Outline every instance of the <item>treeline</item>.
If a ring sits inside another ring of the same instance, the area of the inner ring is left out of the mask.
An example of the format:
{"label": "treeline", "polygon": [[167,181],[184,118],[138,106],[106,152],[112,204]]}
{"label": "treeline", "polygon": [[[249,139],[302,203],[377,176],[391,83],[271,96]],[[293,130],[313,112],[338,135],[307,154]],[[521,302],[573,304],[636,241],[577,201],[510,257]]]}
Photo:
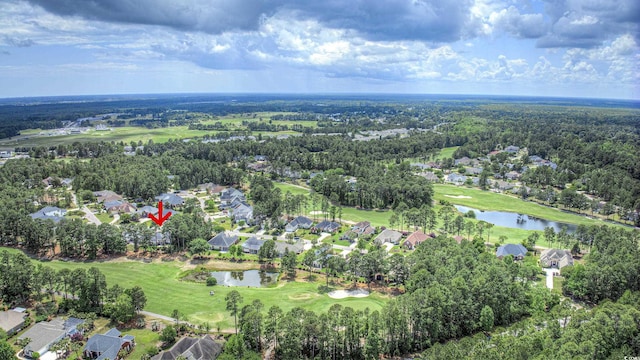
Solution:
{"label": "treeline", "polygon": [[[464,120],[457,123],[451,131],[468,138],[454,154],[455,158],[484,156],[498,146],[516,145],[522,148],[527,148],[529,155],[536,155],[556,162],[558,167],[554,170],[544,166],[529,170],[524,174],[523,179],[527,185],[537,188],[552,186],[563,189],[567,183],[572,183],[577,190],[583,190],[615,205],[627,209],[640,209],[640,130],[638,126],[639,114],[633,111],[593,109],[587,112],[580,108],[524,108],[504,106],[494,110],[476,109],[468,114],[477,120]],[[531,165],[525,160],[522,165]]]}
{"label": "treeline", "polygon": [[584,264],[579,263],[563,268],[562,274],[565,278],[563,285],[563,293],[574,298],[574,299],[596,304],[608,299],[615,300],[619,299],[626,290],[640,291],[640,249],[638,245],[640,241],[640,234],[636,231],[631,231],[610,227],[593,227],[580,231],[577,235],[580,240],[591,245],[591,250],[586,257]]}
{"label": "treeline", "polygon": [[279,359],[302,359],[321,358],[344,359],[370,359],[384,356],[397,356],[426,349],[439,342],[472,334],[478,331],[489,330],[498,325],[506,325],[530,315],[550,309],[560,300],[545,289],[534,286],[521,266],[510,259],[503,261],[466,241],[459,245],[451,239],[440,237],[421,244],[415,252],[407,257],[407,293],[394,299],[380,310],[354,309],[335,304],[325,314],[297,308],[285,313],[278,305],[264,310],[260,301],[242,306],[242,298],[227,306],[232,312],[237,309],[239,329],[245,350],[258,351],[272,345]]}
{"label": "treeline", "polygon": [[133,319],[136,313],[142,310],[146,304],[146,297],[142,289],[137,286],[129,289],[125,289],[116,284],[108,288],[105,276],[95,266],[88,269],[78,268],[72,270],[64,268],[57,271],[50,267],[42,264],[34,265],[24,253],[19,252],[13,253],[3,250],[0,254],[0,298],[4,303],[16,305],[32,299],[42,302],[43,296],[48,295],[53,303],[55,292],[60,293],[63,298],[57,311],[66,312],[72,310],[85,313],[94,313],[106,316],[116,321],[125,323]]}
{"label": "treeline", "polygon": [[422,354],[420,359],[467,359],[471,360],[498,359],[621,359],[640,353],[640,293],[627,291],[616,303],[607,301],[592,310],[572,308],[566,300],[543,316],[519,323],[503,331],[490,335],[480,333],[474,336],[437,344]]}

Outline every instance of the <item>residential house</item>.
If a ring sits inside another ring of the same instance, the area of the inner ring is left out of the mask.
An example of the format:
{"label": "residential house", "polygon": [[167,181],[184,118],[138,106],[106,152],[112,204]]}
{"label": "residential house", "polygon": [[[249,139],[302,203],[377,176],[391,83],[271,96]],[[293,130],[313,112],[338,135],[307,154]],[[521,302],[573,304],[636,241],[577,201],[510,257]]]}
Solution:
{"label": "residential house", "polygon": [[519,244],[506,244],[499,247],[496,252],[496,256],[501,259],[505,256],[509,255],[513,255],[514,260],[521,260],[525,257],[527,253],[527,249],[523,245]]}
{"label": "residential house", "polygon": [[516,154],[521,149],[517,146],[511,145],[505,148],[504,151],[505,152],[512,154]]}
{"label": "residential house", "polygon": [[230,246],[235,244],[238,240],[238,236],[233,236],[224,232],[222,232],[211,238],[208,242],[212,250],[228,251]]}
{"label": "residential house", "polygon": [[440,180],[438,176],[435,173],[428,171],[421,174],[419,175],[423,176],[426,179],[432,182],[439,182]]}
{"label": "residential house", "polygon": [[106,201],[103,205],[106,211],[114,213],[129,213],[129,214],[137,212],[137,208],[132,204],[128,202],[124,201]]}
{"label": "residential house", "polygon": [[472,160],[466,156],[459,159],[455,159],[454,161],[454,165],[457,166],[461,165],[466,166],[470,165],[472,162]]}
{"label": "residential house", "polygon": [[456,185],[461,185],[465,183],[467,179],[467,177],[463,175],[452,173],[446,176],[446,182],[452,183]]}
{"label": "residential house", "polygon": [[543,267],[548,267],[561,269],[566,266],[573,265],[573,256],[569,250],[553,249],[546,249],[541,252],[540,258],[540,262]]}
{"label": "residential house", "polygon": [[161,352],[151,358],[151,360],[175,360],[181,357],[191,360],[212,360],[217,358],[222,352],[222,345],[217,342],[209,335],[205,335],[200,338],[185,337],[177,341],[170,349]]}
{"label": "residential house", "polygon": [[245,241],[242,245],[243,252],[253,254],[257,254],[260,249],[265,242],[265,240],[262,240],[255,237],[251,237]]}
{"label": "residential house", "polygon": [[429,237],[428,235],[420,231],[415,231],[414,233],[410,234],[404,242],[403,245],[404,246],[408,249],[412,250],[413,249],[418,245],[428,239]]}
{"label": "residential house", "polygon": [[11,158],[12,154],[12,152],[10,151],[0,151],[0,158],[5,159]]}
{"label": "residential house", "polygon": [[304,249],[304,245],[302,241],[299,241],[295,243],[291,244],[286,242],[280,241],[275,241],[275,249],[279,256],[283,256],[287,248],[289,252],[293,252],[297,254],[303,253]]}
{"label": "residential house", "polygon": [[240,202],[235,205],[229,211],[229,216],[236,222],[243,221],[246,223],[251,223],[253,220],[253,207],[248,204],[244,202]]}
{"label": "residential house", "polygon": [[288,232],[294,232],[298,229],[300,228],[304,229],[308,229],[312,226],[313,222],[312,220],[304,216],[298,216],[293,220],[286,225],[285,227],[285,231]]}
{"label": "residential house", "polygon": [[466,168],[465,172],[468,174],[475,175],[479,175],[482,173],[483,169],[484,168],[476,167],[468,167],[470,168]]}
{"label": "residential house", "polygon": [[143,218],[147,218],[149,214],[156,216],[158,215],[158,208],[151,206],[147,205],[142,207],[137,210],[138,214]]}
{"label": "residential house", "polygon": [[171,244],[171,237],[169,232],[165,233],[163,233],[158,231],[150,237],[150,244],[154,246],[165,245]]}
{"label": "residential house", "polygon": [[375,243],[378,244],[391,243],[396,245],[399,244],[400,240],[402,237],[402,233],[399,232],[391,229],[385,229],[374,239]]}
{"label": "residential house", "polygon": [[521,175],[519,172],[515,171],[511,171],[505,174],[505,178],[509,180],[516,180],[520,179]]}
{"label": "residential house", "polygon": [[514,185],[508,182],[500,180],[498,180],[493,183],[493,186],[498,189],[503,191],[510,190],[514,187]]}
{"label": "residential house", "polygon": [[105,333],[92,336],[87,342],[83,351],[83,355],[87,358],[99,360],[117,360],[121,359],[119,356],[120,351],[125,350],[128,354],[135,346],[135,338],[131,335],[122,336],[121,332],[114,328],[112,328]]}
{"label": "residential house", "polygon": [[104,191],[99,191],[93,192],[93,194],[97,199],[97,203],[102,203],[106,201],[123,200],[123,197],[112,191],[108,190],[102,190]]}
{"label": "residential house", "polygon": [[241,201],[246,201],[246,199],[242,191],[239,190],[234,188],[229,188],[220,192],[220,197],[221,205],[227,205],[231,204],[234,200],[234,199],[238,199]]}
{"label": "residential house", "polygon": [[26,339],[32,339],[23,349],[25,356],[32,357],[34,353],[43,354],[47,352],[52,345],[58,342],[67,336],[70,336],[78,332],[77,327],[85,321],[83,320],[71,317],[67,319],[56,318],[48,322],[45,321],[37,323],[17,338],[21,340]]}
{"label": "residential house", "polygon": [[165,193],[155,197],[156,201],[161,201],[163,202],[163,206],[171,208],[174,208],[180,206],[184,204],[184,199],[178,195],[177,194],[169,193]]}
{"label": "residential house", "polygon": [[53,220],[56,224],[63,218],[67,211],[63,209],[57,207],[47,206],[30,215],[32,219]]}
{"label": "residential house", "polygon": [[356,223],[353,227],[352,225],[351,231],[355,232],[358,236],[365,235],[370,235],[374,233],[375,232],[375,228],[371,226],[370,222],[368,221],[363,221],[358,223]]}
{"label": "residential house", "polygon": [[317,232],[321,232],[334,233],[336,232],[340,229],[341,225],[339,223],[326,220],[319,223],[312,228],[313,229]]}
{"label": "residential house", "polygon": [[24,320],[27,315],[24,311],[24,309],[13,309],[6,311],[0,311],[0,329],[4,330],[7,335],[11,335],[19,331],[23,328],[25,320]]}
{"label": "residential house", "polygon": [[214,194],[219,194],[225,189],[223,186],[215,184],[210,182],[211,183],[206,183],[198,185],[198,190],[207,192],[208,193],[213,195]]}

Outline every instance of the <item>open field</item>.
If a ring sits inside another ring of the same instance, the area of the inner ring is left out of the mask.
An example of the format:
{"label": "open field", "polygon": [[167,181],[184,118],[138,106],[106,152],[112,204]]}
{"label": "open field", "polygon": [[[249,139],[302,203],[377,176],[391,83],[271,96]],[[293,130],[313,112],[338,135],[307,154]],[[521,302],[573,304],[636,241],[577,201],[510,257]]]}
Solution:
{"label": "open field", "polygon": [[[200,283],[180,281],[179,276],[186,267],[192,267],[191,262],[157,260],[152,263],[123,259],[113,261],[95,262],[67,262],[59,261],[41,262],[33,259],[33,263],[43,263],[57,270],[64,268],[74,269],[96,267],[105,274],[109,286],[116,284],[128,288],[138,285],[142,287],[148,300],[145,310],[171,317],[172,310],[177,309],[187,316],[189,322],[197,324],[209,322],[213,328],[229,329],[233,327],[233,319],[225,309],[226,305],[224,298],[232,289],[238,290],[244,298],[244,305],[260,298],[266,309],[276,304],[285,311],[298,307],[321,312],[326,311],[335,303],[356,308],[368,307],[372,310],[379,310],[389,298],[376,292],[365,298],[331,299],[328,295],[319,293],[318,287],[324,284],[325,276],[319,276],[317,282],[294,282],[280,281],[277,287],[265,288],[247,288],[215,286],[210,288]],[[209,295],[210,290],[216,291],[214,296]]]}
{"label": "open field", "polygon": [[273,183],[275,187],[280,189],[283,195],[288,191],[293,195],[307,195],[307,197],[310,193],[310,189],[306,189],[300,186],[287,183],[277,182]]}
{"label": "open field", "polygon": [[544,206],[531,202],[523,201],[514,196],[496,193],[447,184],[434,184],[435,196],[435,200],[444,200],[454,204],[467,206],[481,210],[489,210],[513,212],[530,215],[543,219],[579,225],[598,225],[605,224],[601,221],[592,219],[574,214],[564,212],[558,209]]}
{"label": "open field", "polygon": [[451,158],[453,154],[459,147],[458,146],[454,147],[442,148],[439,154],[435,156],[434,160],[440,159]]}

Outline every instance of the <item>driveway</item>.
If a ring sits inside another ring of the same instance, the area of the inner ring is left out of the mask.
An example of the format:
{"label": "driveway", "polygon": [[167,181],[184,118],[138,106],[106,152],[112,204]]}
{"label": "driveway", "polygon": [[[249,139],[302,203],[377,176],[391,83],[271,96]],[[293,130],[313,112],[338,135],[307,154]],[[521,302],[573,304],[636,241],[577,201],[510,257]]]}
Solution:
{"label": "driveway", "polygon": [[85,215],[85,218],[90,222],[96,224],[94,225],[99,225],[102,223],[101,222],[93,213],[87,206],[83,206],[82,211],[84,211]]}
{"label": "driveway", "polygon": [[544,268],[542,269],[546,274],[546,285],[549,289],[553,289],[553,275],[555,272],[559,272],[559,270],[558,269],[550,268]]}

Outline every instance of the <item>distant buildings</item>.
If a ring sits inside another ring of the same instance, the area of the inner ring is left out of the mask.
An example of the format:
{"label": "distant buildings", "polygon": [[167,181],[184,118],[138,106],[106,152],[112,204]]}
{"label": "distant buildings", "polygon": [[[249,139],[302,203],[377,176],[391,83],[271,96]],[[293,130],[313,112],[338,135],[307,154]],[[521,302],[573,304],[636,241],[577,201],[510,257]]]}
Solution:
{"label": "distant buildings", "polygon": [[31,218],[36,219],[47,220],[51,220],[57,223],[63,218],[67,211],[63,209],[57,207],[47,206],[34,213],[30,214]]}

